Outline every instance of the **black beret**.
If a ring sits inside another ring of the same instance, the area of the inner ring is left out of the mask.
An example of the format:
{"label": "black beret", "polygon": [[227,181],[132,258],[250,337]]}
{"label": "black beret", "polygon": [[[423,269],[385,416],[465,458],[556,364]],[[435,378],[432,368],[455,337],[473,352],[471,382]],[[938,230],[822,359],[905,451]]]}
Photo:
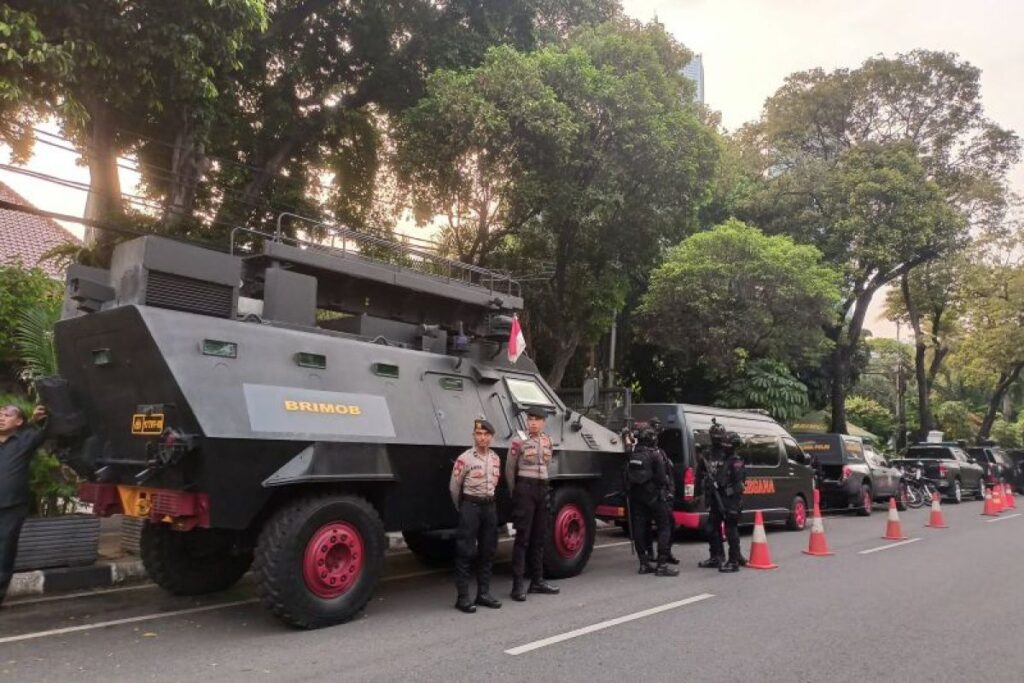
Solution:
{"label": "black beret", "polygon": [[548,413],[543,407],[539,406],[530,406],[525,412],[528,417],[531,417],[545,419],[548,417]]}
{"label": "black beret", "polygon": [[489,434],[493,435],[495,434],[495,430],[492,424],[488,420],[484,419],[477,419],[474,423],[474,430],[478,428],[488,432]]}

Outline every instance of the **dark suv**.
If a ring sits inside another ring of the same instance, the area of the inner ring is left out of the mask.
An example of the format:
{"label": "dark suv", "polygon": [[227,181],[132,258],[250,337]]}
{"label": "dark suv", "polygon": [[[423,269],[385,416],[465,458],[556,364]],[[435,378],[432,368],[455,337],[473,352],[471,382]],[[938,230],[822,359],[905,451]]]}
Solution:
{"label": "dark suv", "polygon": [[823,509],[844,509],[851,507],[861,515],[870,515],[874,501],[888,501],[891,496],[896,498],[899,509],[905,509],[904,500],[900,484],[902,475],[900,471],[890,466],[880,454],[869,444],[864,443],[860,437],[831,433],[794,433],[803,451],[810,456],[815,470]]}
{"label": "dark suv", "polygon": [[1017,468],[1012,458],[1001,448],[997,446],[976,446],[967,448],[968,453],[985,471],[985,480],[987,485],[1004,482],[1017,486]]}
{"label": "dark suv", "polygon": [[923,475],[935,483],[943,497],[952,502],[957,503],[961,502],[966,494],[972,494],[979,499],[984,499],[983,479],[985,473],[981,465],[973,461],[966,451],[957,443],[920,443],[911,445],[903,459],[893,461],[894,465],[905,467],[920,467]]}

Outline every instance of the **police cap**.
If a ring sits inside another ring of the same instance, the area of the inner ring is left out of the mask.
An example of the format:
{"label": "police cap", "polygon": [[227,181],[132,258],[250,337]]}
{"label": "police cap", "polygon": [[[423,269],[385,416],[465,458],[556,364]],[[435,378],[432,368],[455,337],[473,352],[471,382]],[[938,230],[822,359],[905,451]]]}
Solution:
{"label": "police cap", "polygon": [[527,416],[542,419],[546,419],[548,415],[546,410],[540,406],[530,406],[525,411]]}
{"label": "police cap", "polygon": [[476,419],[474,422],[474,430],[481,429],[487,432],[492,435],[495,435],[495,430],[492,424],[488,420],[484,419]]}

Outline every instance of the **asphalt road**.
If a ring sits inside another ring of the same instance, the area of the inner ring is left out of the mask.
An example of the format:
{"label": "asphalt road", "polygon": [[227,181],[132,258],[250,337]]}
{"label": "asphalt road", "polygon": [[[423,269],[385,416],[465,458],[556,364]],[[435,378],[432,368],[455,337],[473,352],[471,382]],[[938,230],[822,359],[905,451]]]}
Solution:
{"label": "asphalt road", "polygon": [[[464,615],[453,610],[454,592],[449,575],[425,569],[406,554],[389,559],[389,574],[363,616],[349,624],[314,632],[290,631],[263,612],[244,583],[232,591],[200,600],[170,597],[149,586],[89,595],[14,602],[0,610],[0,680],[41,682],[226,680],[461,681],[505,680],[558,681],[863,681],[867,680],[1024,681],[1024,656],[1018,643],[1024,633],[1024,606],[1017,595],[1024,558],[1024,516],[982,517],[980,502],[944,507],[950,529],[926,529],[927,509],[902,513],[904,533],[917,541],[895,545],[882,540],[886,514],[880,506],[872,517],[830,516],[824,524],[834,557],[805,557],[807,534],[769,530],[768,539],[777,570],[724,575],[695,567],[707,553],[704,544],[684,542],[675,551],[685,564],[679,578],[638,577],[628,547],[619,532],[602,532],[586,572],[561,584],[561,596],[533,596],[524,604],[508,601],[508,564],[499,567],[494,591],[506,604],[501,610]],[[511,546],[504,542],[499,555],[507,559]]]}

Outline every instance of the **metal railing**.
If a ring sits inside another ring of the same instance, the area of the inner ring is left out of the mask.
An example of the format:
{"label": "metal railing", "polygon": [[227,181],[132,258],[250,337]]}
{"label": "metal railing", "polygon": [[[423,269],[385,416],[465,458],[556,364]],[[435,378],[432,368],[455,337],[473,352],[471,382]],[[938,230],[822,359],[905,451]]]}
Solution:
{"label": "metal railing", "polygon": [[[357,259],[391,266],[396,270],[405,269],[449,282],[479,287],[488,291],[517,297],[521,296],[520,284],[509,274],[465,263],[442,256],[427,249],[333,225],[291,213],[282,213],[278,217],[274,234],[247,228],[236,227],[230,233],[230,254],[236,254],[236,238],[239,233],[245,233],[272,242],[325,253],[338,258]],[[328,243],[288,236],[283,231],[283,220],[286,216],[309,224],[324,232]]]}

